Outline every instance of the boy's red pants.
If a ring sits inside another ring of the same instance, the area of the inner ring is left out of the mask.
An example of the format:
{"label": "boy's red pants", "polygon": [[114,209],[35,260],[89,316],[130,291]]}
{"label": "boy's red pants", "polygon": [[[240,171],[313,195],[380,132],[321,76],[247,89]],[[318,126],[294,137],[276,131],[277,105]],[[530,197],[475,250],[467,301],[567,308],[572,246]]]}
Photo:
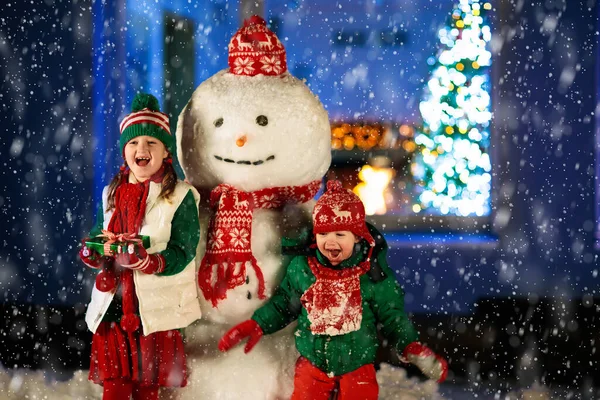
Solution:
{"label": "boy's red pants", "polygon": [[300,357],[296,364],[294,383],[294,390],[291,400],[328,400],[335,387],[338,387],[338,393],[337,400],[376,400],[378,396],[378,387],[374,365],[368,364],[355,370],[343,375],[331,377],[313,365],[305,357]]}

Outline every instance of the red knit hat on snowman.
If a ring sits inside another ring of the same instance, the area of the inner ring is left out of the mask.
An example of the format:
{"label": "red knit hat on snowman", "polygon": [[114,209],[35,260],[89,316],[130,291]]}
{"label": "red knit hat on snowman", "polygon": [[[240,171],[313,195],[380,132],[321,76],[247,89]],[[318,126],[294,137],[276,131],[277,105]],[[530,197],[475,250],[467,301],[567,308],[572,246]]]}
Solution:
{"label": "red knit hat on snowman", "polygon": [[313,234],[332,232],[335,231],[350,231],[355,235],[367,241],[371,247],[375,246],[375,242],[367,227],[365,219],[365,209],[363,204],[359,197],[350,190],[343,188],[341,182],[337,180],[327,181],[327,191],[320,197],[315,206],[312,214],[313,220]]}
{"label": "red knit hat on snowman", "polygon": [[244,21],[244,25],[233,36],[228,46],[229,55],[228,62],[230,69],[230,73],[237,75],[250,76],[263,75],[276,76],[284,74],[287,70],[286,55],[285,48],[274,33],[267,28],[265,20],[259,16],[255,15]]}

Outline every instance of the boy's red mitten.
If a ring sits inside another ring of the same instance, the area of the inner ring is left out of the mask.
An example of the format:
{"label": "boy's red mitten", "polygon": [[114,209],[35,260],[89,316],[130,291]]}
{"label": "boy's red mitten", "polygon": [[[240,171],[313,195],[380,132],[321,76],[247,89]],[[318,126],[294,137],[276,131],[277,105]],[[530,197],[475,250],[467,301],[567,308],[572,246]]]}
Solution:
{"label": "boy's red mitten", "polygon": [[220,340],[218,346],[219,350],[223,352],[227,351],[241,342],[244,338],[249,337],[248,341],[243,352],[248,353],[256,345],[264,334],[262,329],[256,321],[249,319],[235,326],[226,333]]}
{"label": "boy's red mitten", "polygon": [[446,360],[436,354],[430,349],[428,347],[417,342],[413,342],[407,345],[402,354],[402,358],[408,362],[417,366],[428,378],[433,379],[440,383],[445,380],[448,372],[448,366]]}
{"label": "boy's red mitten", "polygon": [[118,252],[115,258],[116,261],[121,267],[140,271],[147,274],[155,274],[164,271],[165,267],[165,258],[160,254],[148,254],[145,249],[141,246],[131,244],[119,247]]}

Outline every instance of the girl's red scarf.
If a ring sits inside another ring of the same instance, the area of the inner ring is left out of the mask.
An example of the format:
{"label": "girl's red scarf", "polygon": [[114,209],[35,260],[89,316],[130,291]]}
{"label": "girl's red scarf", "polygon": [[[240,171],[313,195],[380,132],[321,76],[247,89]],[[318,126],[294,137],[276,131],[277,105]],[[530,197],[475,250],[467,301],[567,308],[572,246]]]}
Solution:
{"label": "girl's red scarf", "polygon": [[321,181],[317,180],[306,185],[300,186],[289,186],[263,189],[252,192],[241,191],[228,184],[222,184],[213,189],[210,196],[210,205],[216,211],[209,223],[206,253],[202,260],[198,274],[199,285],[205,298],[216,307],[219,301],[226,298],[228,290],[243,284],[246,279],[246,268],[253,267],[259,282],[258,298],[265,299],[265,284],[263,274],[252,252],[251,245],[251,233],[253,210],[257,208],[270,209],[282,208],[286,204],[307,202],[315,196],[321,185]]}
{"label": "girl's red scarf", "polygon": [[[164,165],[149,179],[141,183],[129,183],[129,171],[125,172],[120,183],[115,192],[115,209],[108,225],[108,231],[116,234],[127,233],[138,234],[142,226],[145,216],[150,182],[162,182],[165,168]],[[122,294],[122,304],[123,316],[121,320],[121,326],[123,330],[131,334],[139,328],[140,322],[139,318],[136,314],[137,306],[133,277],[133,271],[128,269],[124,269],[116,272],[117,276],[117,282],[121,282]]]}

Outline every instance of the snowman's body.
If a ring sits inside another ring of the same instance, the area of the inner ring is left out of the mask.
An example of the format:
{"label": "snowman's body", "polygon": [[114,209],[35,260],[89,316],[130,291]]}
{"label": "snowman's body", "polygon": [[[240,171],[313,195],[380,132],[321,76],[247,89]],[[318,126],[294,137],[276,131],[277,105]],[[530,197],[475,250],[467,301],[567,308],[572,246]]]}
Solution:
{"label": "snowman's body", "polygon": [[[190,374],[188,388],[177,389],[177,399],[285,399],[290,397],[295,363],[298,357],[295,347],[293,332],[294,324],[284,330],[272,335],[264,336],[255,348],[249,354],[244,354],[242,345],[226,353],[221,353],[217,348],[218,341],[228,329],[237,323],[250,318],[253,312],[265,302],[256,296],[258,280],[252,269],[247,269],[248,283],[228,291],[227,298],[219,303],[218,308],[213,308],[211,302],[205,300],[200,291],[199,296],[204,314],[201,320],[186,329],[186,352]],[[279,227],[285,224],[283,213],[267,210],[257,210],[254,215],[252,227],[252,248],[264,274],[268,298],[282,278],[282,259],[280,253],[281,233]],[[204,233],[208,225],[208,215],[204,213],[200,227]],[[198,252],[203,255],[205,246]],[[206,243],[205,236],[200,242]]]}
{"label": "snowman's body", "polygon": [[[310,224],[310,215],[314,201],[301,205],[289,206],[282,210],[275,211],[258,209],[254,211],[252,226],[251,246],[255,257],[262,271],[266,285],[266,294],[269,298],[282,279],[285,272],[282,268],[281,243],[281,237],[292,237]],[[219,302],[216,308],[200,294],[199,298],[203,312],[202,320],[210,321],[219,324],[230,324],[232,320],[240,322],[250,318],[255,310],[266,301],[258,298],[258,279],[252,268],[246,267],[246,284],[227,290],[227,297]],[[201,212],[201,228],[202,232],[198,254],[202,258],[205,251],[209,217],[212,213],[204,206]]]}
{"label": "snowman's body", "polygon": [[[322,178],[330,164],[330,130],[327,114],[319,101],[301,81],[287,74],[280,76],[240,76],[222,71],[200,85],[179,118],[177,134],[179,159],[189,181],[199,189],[210,190],[223,182],[247,193],[266,188],[301,186]],[[282,237],[293,237],[309,226],[313,200],[274,209],[254,208],[252,216],[250,241],[252,252],[263,274],[266,299],[258,297],[258,278],[253,269],[247,266],[245,283],[227,290],[225,299],[219,301],[215,307],[199,290],[203,318],[186,329],[186,352],[190,374],[188,386],[170,393],[180,399],[200,400],[207,399],[284,399],[290,397],[293,387],[294,366],[298,356],[293,337],[294,324],[276,334],[264,336],[250,353],[244,354],[242,345],[222,354],[216,346],[223,334],[236,324],[250,318],[255,310],[268,300],[285,274],[281,245]],[[197,260],[202,260],[206,250],[209,221],[216,211],[205,204],[201,209],[201,237]]]}

